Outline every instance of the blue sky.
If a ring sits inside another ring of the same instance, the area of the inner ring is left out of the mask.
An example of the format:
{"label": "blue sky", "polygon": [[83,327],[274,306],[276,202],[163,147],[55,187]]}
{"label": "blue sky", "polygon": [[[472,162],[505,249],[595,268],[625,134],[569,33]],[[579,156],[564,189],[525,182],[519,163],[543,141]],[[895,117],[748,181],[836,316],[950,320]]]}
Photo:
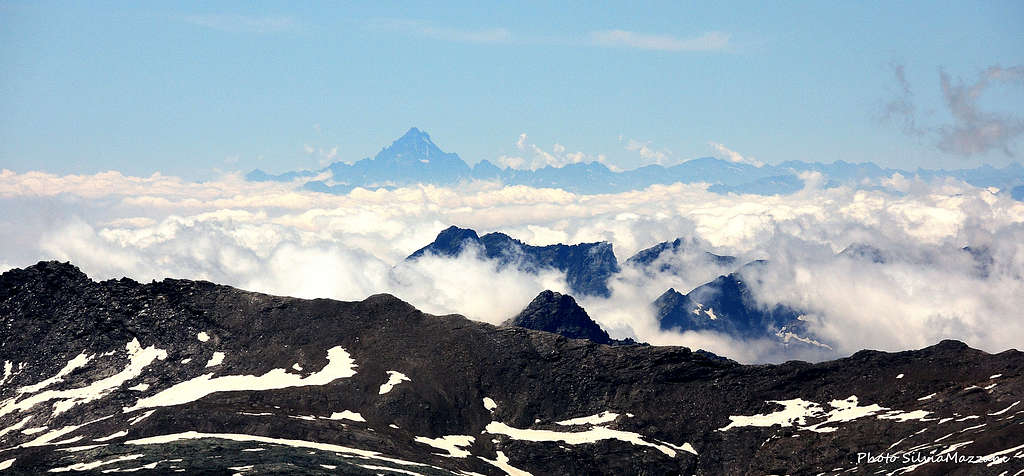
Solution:
{"label": "blue sky", "polygon": [[[517,153],[519,135],[546,151],[560,145],[627,169],[657,160],[668,164],[717,153],[711,142],[771,164],[786,160],[875,162],[892,167],[972,167],[982,164],[1004,165],[1024,154],[1020,112],[1024,110],[1024,2],[778,3],[771,2],[629,3],[597,7],[588,3],[527,2],[415,4],[407,2],[308,3],[0,2],[0,168],[79,174],[112,169],[141,176],[157,172],[204,180],[223,170],[262,168],[273,172],[314,167],[327,160],[353,160],[372,155],[414,125],[428,131],[443,149],[459,153],[469,163]],[[965,139],[969,147],[942,145],[959,128],[998,136]],[[905,115],[884,113],[892,104],[913,105],[912,124]],[[952,92],[966,92],[955,105],[943,92],[941,74]],[[893,72],[903,70],[905,84]]]}

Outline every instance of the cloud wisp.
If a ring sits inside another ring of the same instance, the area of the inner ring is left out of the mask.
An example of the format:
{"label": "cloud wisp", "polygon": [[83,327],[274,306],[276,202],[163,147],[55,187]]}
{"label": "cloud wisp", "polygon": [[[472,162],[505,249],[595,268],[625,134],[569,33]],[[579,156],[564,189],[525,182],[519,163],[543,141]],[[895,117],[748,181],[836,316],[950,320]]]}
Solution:
{"label": "cloud wisp", "polygon": [[591,31],[581,35],[545,35],[514,32],[505,27],[482,28],[463,28],[438,25],[427,21],[411,19],[376,19],[368,22],[367,26],[370,30],[397,33],[441,41],[472,44],[504,44],[614,48],[672,52],[715,52],[728,50],[731,46],[729,33],[715,31],[707,32],[699,36],[685,37],[669,34],[656,34],[617,29]]}
{"label": "cloud wisp", "polygon": [[506,44],[518,40],[509,30],[505,28],[465,29],[437,25],[427,21],[408,19],[376,19],[369,22],[366,26],[371,30],[406,34],[435,40],[460,43],[489,44]]}
{"label": "cloud wisp", "polygon": [[942,126],[938,129],[939,139],[938,146],[941,150],[963,156],[981,154],[993,149],[1001,150],[1007,156],[1014,156],[1009,143],[1024,133],[1024,119],[1007,113],[990,112],[981,110],[978,103],[981,95],[994,83],[1004,83],[1024,86],[1024,66],[1005,68],[993,66],[980,73],[976,82],[967,85],[961,80],[954,82],[945,71],[940,73],[941,85],[946,104],[954,119],[953,124]]}
{"label": "cloud wisp", "polygon": [[[642,160],[647,163],[651,163],[661,165],[666,165],[672,153],[667,149],[656,149],[650,141],[640,141],[631,138],[626,141],[625,150],[638,153]],[[623,140],[620,135],[620,142]]]}
{"label": "cloud wisp", "polygon": [[697,37],[685,38],[664,34],[650,34],[616,29],[614,30],[594,31],[589,34],[589,44],[596,46],[626,48],[673,52],[706,52],[727,50],[730,45],[730,34],[722,32],[709,32]]}
{"label": "cloud wisp", "polygon": [[765,164],[753,157],[744,156],[739,153],[728,148],[723,144],[715,142],[709,142],[709,144],[719,157],[734,163],[744,163],[752,165],[756,167],[761,167]]}
{"label": "cloud wisp", "polygon": [[522,132],[514,144],[519,153],[512,155],[500,155],[493,162],[500,167],[521,170],[535,170],[546,167],[562,167],[572,164],[591,162],[597,162],[602,163],[613,170],[619,170],[614,166],[608,163],[604,154],[590,155],[580,151],[570,152],[563,144],[555,143],[549,151],[529,141],[528,135]]}
{"label": "cloud wisp", "polygon": [[904,65],[894,64],[891,69],[899,87],[898,94],[884,105],[881,116],[883,120],[898,123],[906,135],[929,138],[938,150],[962,157],[969,157],[998,151],[1009,157],[1016,156],[1011,147],[1015,140],[1024,135],[1024,118],[1010,112],[997,112],[984,110],[980,104],[982,95],[994,85],[1003,84],[1014,86],[1024,86],[1024,66],[1009,67],[991,66],[980,72],[976,81],[970,84],[959,78],[955,79],[943,70],[938,73],[944,106],[952,119],[951,123],[927,126],[923,125],[914,101],[914,95],[906,76]]}
{"label": "cloud wisp", "polygon": [[261,34],[280,33],[294,31],[298,26],[298,22],[291,16],[258,16],[231,14],[206,14],[185,16],[184,21],[190,24],[210,29],[232,33],[250,33]]}
{"label": "cloud wisp", "polygon": [[[616,338],[632,337],[655,344],[699,347],[747,362],[786,360],[769,341],[741,341],[720,334],[660,331],[650,303],[670,286],[685,292],[728,270],[698,259],[704,251],[770,261],[754,293],[759,302],[788,304],[809,313],[805,317],[841,356],[863,348],[895,350],[927,346],[943,338],[955,338],[989,351],[1002,351],[1024,340],[1024,326],[1015,319],[1024,302],[1024,204],[1006,196],[951,180],[930,182],[895,176],[876,185],[900,192],[812,187],[788,196],[717,195],[698,184],[657,185],[642,190],[606,195],[579,195],[560,190],[477,182],[454,188],[420,185],[387,190],[356,189],[343,196],[304,191],[295,183],[249,183],[232,174],[201,184],[166,176],[132,177],[113,172],[91,175],[0,172],[0,180],[0,267],[26,266],[43,259],[70,260],[95,279],[129,277],[145,282],[166,277],[208,280],[273,294],[353,300],[388,291],[431,313],[457,313],[496,324],[519,312],[541,289],[566,290],[564,274],[551,270],[532,275],[476,258],[471,252],[454,260],[428,257],[412,263],[402,260],[452,223],[482,232],[501,231],[533,245],[610,241],[620,262],[642,248],[681,237],[693,244],[693,254],[667,257],[686,271],[683,275],[643,272],[627,267],[611,281],[611,298],[580,298],[589,313]],[[887,258],[883,263],[836,254],[853,243],[875,246]],[[980,259],[963,250],[964,245],[979,252]]]}

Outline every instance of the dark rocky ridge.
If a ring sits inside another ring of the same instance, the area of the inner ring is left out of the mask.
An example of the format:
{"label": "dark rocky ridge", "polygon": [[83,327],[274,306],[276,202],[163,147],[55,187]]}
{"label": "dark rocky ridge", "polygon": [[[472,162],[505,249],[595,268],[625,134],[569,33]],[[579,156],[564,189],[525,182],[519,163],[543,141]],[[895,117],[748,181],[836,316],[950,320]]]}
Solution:
{"label": "dark rocky ridge", "polygon": [[566,273],[566,280],[572,292],[584,295],[609,296],[610,292],[607,283],[610,276],[620,270],[610,242],[583,243],[571,245],[559,244],[543,246],[528,245],[503,233],[491,233],[480,236],[473,230],[452,226],[439,233],[433,242],[411,254],[406,260],[415,260],[428,253],[445,257],[457,257],[471,246],[482,250],[482,258],[497,260],[501,267],[511,266],[526,272],[536,272],[543,268],[551,268]]}
{"label": "dark rocky ridge", "polygon": [[[210,283],[170,279],[143,285],[128,279],[93,282],[71,265],[50,262],[0,274],[0,359],[10,362],[0,392],[0,462],[12,474],[35,474],[77,464],[87,474],[105,470],[142,468],[135,474],[165,474],[182,468],[190,474],[274,473],[313,474],[391,474],[390,468],[424,474],[503,473],[492,461],[507,457],[510,466],[536,474],[824,474],[893,472],[909,462],[857,463],[857,452],[911,451],[920,458],[949,450],[964,455],[1000,455],[1008,458],[996,464],[932,463],[920,466],[913,474],[1012,474],[1024,468],[1023,353],[1014,350],[991,355],[950,340],[922,350],[894,353],[863,351],[845,359],[817,364],[795,362],[774,366],[747,366],[709,358],[679,347],[609,346],[526,329],[495,327],[456,316],[429,316],[392,296],[378,294],[358,303],[267,296]],[[205,388],[220,386],[224,376],[290,374],[310,378],[338,365],[324,357],[339,346],[355,361],[355,374],[317,384],[267,390],[221,391],[175,405],[132,411],[123,409],[196,377]],[[777,413],[783,406],[769,401],[809,401],[837,418],[829,424],[821,413],[770,427],[748,426],[723,430],[741,416]],[[108,379],[129,369],[125,347],[133,339],[166,352],[120,384],[110,387]],[[54,412],[52,398],[18,410],[6,410],[49,392],[78,392],[109,386],[101,396]],[[580,435],[635,434],[633,442],[605,438],[590,443],[527,441],[545,433],[516,433],[508,427]],[[468,435],[467,457],[452,457],[416,437],[440,438],[446,435]],[[847,420],[834,411],[856,394],[860,409],[876,404],[887,409]],[[25,389],[55,375],[83,351],[93,358],[43,389]],[[141,438],[197,431],[194,439],[132,445]],[[387,371],[398,371],[410,378],[383,395],[377,390],[390,379]],[[603,412],[619,414],[612,421],[555,423]],[[337,445],[382,453],[356,455],[350,449],[303,447],[301,441]],[[365,421],[324,419],[343,410],[358,412]],[[205,367],[215,351],[224,353],[222,364]],[[71,451],[60,450],[86,445],[105,445]],[[485,409],[484,398],[493,399],[497,406]],[[276,440],[251,441],[253,435]],[[395,459],[431,466],[411,466]]]}

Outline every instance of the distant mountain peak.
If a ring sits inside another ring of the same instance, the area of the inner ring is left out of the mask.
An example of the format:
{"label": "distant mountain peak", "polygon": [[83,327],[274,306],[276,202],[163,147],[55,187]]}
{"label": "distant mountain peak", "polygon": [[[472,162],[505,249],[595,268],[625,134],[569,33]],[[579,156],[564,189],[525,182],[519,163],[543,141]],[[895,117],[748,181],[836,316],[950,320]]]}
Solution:
{"label": "distant mountain peak", "polygon": [[395,141],[395,143],[403,142],[418,141],[427,142],[433,144],[428,133],[419,129],[416,127],[411,127],[405,134]]}
{"label": "distant mountain peak", "polygon": [[555,333],[571,338],[580,339],[587,339],[600,344],[609,344],[613,343],[607,332],[602,329],[570,295],[561,294],[550,290],[545,290],[538,295],[521,313],[505,322],[504,326],[515,326]]}
{"label": "distant mountain peak", "polygon": [[448,155],[433,143],[428,133],[422,131],[415,127],[412,127],[403,135],[397,139],[389,146],[384,148],[376,156],[378,159],[391,157],[396,158],[405,156],[416,159],[426,159]]}

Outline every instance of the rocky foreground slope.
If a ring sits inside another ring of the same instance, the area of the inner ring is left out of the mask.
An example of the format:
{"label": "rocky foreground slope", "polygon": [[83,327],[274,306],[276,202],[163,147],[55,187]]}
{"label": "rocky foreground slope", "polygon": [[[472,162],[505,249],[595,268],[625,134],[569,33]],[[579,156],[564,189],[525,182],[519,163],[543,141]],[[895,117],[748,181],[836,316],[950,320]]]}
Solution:
{"label": "rocky foreground slope", "polygon": [[517,327],[495,327],[456,316],[430,316],[389,295],[377,295],[360,302],[292,299],[249,292],[205,282],[169,280],[143,285],[127,279],[95,283],[70,264],[46,262],[0,275],[0,468],[11,474],[69,473],[204,474],[818,474],[1015,474],[1024,469],[1024,354],[1015,350],[991,355],[949,340],[919,351],[895,353],[864,351],[845,359],[818,364],[794,362],[775,366],[745,366],[674,347],[610,346]]}

